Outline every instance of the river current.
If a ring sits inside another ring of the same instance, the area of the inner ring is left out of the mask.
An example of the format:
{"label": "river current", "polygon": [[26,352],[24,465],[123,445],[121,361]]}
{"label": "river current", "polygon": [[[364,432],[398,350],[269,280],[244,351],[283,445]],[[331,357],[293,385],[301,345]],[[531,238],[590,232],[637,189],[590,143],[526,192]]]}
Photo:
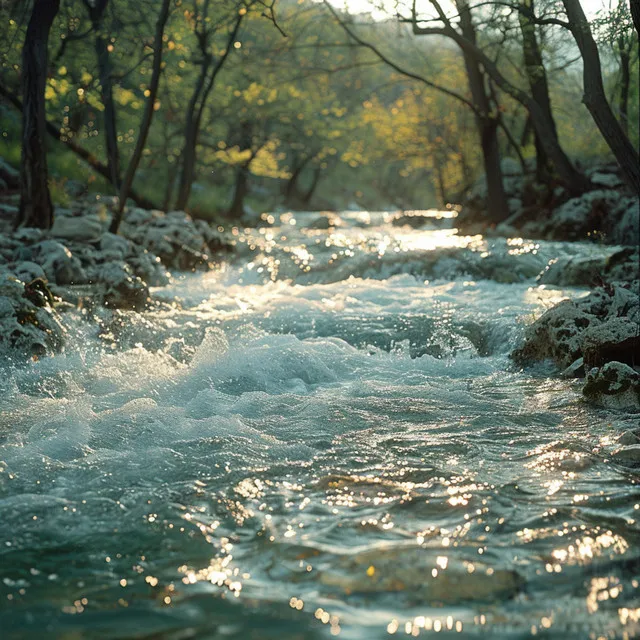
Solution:
{"label": "river current", "polygon": [[562,379],[545,367],[522,371],[507,356],[522,337],[523,326],[561,298],[584,296],[588,289],[539,286],[534,276],[556,257],[596,255],[606,249],[595,245],[458,237],[438,215],[420,229],[392,225],[389,214],[341,213],[341,225],[327,229],[326,218],[315,214],[266,215],[263,228],[233,230],[238,250],[211,272],[176,276],[169,286],[153,291],[158,305],[146,313],[97,311],[95,317],[69,316],[73,329],[64,353],[28,364],[0,361],[0,638],[320,639],[335,636],[355,640],[413,636],[511,638],[632,638],[640,634],[640,495],[636,475],[607,459],[618,433],[637,425],[637,417],[592,408],[582,400],[580,382]]}

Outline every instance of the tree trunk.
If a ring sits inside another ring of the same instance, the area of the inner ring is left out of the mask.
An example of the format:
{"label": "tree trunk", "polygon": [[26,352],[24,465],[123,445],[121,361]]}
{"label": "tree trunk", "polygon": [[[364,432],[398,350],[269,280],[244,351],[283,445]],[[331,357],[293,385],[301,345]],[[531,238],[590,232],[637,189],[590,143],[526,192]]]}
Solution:
{"label": "tree trunk", "polygon": [[628,113],[630,86],[631,79],[630,74],[631,59],[630,52],[625,46],[624,39],[619,36],[617,45],[620,57],[621,77],[620,95],[618,104],[619,110],[619,117],[620,123],[625,135],[629,136],[628,125]]}
{"label": "tree trunk", "polygon": [[312,159],[314,156],[308,155],[302,158],[301,160],[297,158],[294,161],[294,168],[289,179],[285,182],[283,189],[284,201],[285,205],[292,207],[298,203],[300,199],[298,188],[299,179],[303,171]]}
{"label": "tree trunk", "polygon": [[423,28],[414,22],[413,29],[415,34],[427,34],[447,36],[455,41],[463,52],[474,58],[477,63],[481,64],[485,72],[495,83],[502,90],[524,106],[530,114],[534,127],[546,152],[554,165],[558,175],[571,194],[578,195],[592,188],[591,182],[579,171],[575,168],[558,143],[557,138],[553,132],[553,126],[535,100],[528,94],[509,82],[499,70],[495,62],[484,53],[475,43],[466,38],[453,28],[437,0],[429,0],[444,24],[444,27],[429,27]]}
{"label": "tree trunk", "polygon": [[301,204],[305,207],[309,206],[312,198],[316,191],[322,175],[322,169],[319,165],[315,167],[311,184],[305,193],[301,196]]}
{"label": "tree trunk", "polygon": [[[523,56],[526,75],[533,99],[541,108],[550,124],[550,132],[558,142],[556,125],[553,117],[546,73],[535,30],[535,25],[532,19],[534,11],[534,0],[521,0],[521,4],[525,10],[519,11],[519,18],[520,28],[523,40]],[[535,132],[536,166],[536,178],[539,183],[544,184],[548,183],[551,177],[551,169],[548,156],[538,134]]]}
{"label": "tree trunk", "polygon": [[231,205],[227,213],[227,217],[232,220],[241,220],[245,213],[244,206],[245,199],[248,192],[249,168],[250,161],[239,166],[236,175],[236,180],[234,188],[234,193]]}
{"label": "tree trunk", "polygon": [[187,108],[183,149],[181,155],[182,159],[177,199],[175,205],[175,210],[184,210],[187,206],[193,181],[196,159],[196,148],[198,133],[196,111],[205,83],[211,62],[211,57],[207,56],[202,63],[199,75]]}
{"label": "tree trunk", "polygon": [[637,36],[640,41],[640,0],[629,0],[630,10],[632,17],[633,22],[637,35]]}
{"label": "tree trunk", "polygon": [[117,194],[120,187],[120,163],[117,139],[116,109],[113,94],[112,69],[108,47],[110,42],[103,32],[103,19],[108,0],[99,0],[95,2],[85,1],[95,34],[95,41],[94,46],[95,50],[100,82],[101,100],[104,107],[103,122],[107,164],[109,169],[110,181]]}
{"label": "tree trunk", "polygon": [[[508,204],[503,185],[499,146],[497,133],[498,127],[497,115],[492,115],[490,100],[487,90],[484,73],[475,57],[463,51],[464,61],[473,102],[478,112],[476,119],[481,145],[487,185],[487,211],[490,221],[497,223],[506,219],[509,214]],[[460,15],[460,26],[463,37],[475,45],[476,41],[476,32],[467,0],[456,0],[456,6]]]}
{"label": "tree trunk", "polygon": [[144,149],[155,109],[155,104],[162,68],[162,58],[164,29],[169,15],[171,0],[163,0],[156,26],[153,49],[153,60],[151,81],[149,87],[149,92],[135,148],[122,183],[119,195],[118,207],[114,213],[110,228],[111,233],[117,233],[121,222],[126,201],[128,195]]}
{"label": "tree trunk", "polygon": [[442,164],[438,159],[435,164],[436,179],[437,183],[437,188],[439,193],[440,205],[444,208],[447,203],[447,199],[444,175],[442,168]]}
{"label": "tree trunk", "polygon": [[53,208],[48,187],[48,172],[46,152],[46,125],[45,94],[48,66],[48,40],[51,27],[59,8],[59,0],[35,0],[26,33],[22,54],[22,83],[23,99],[22,122],[21,189],[20,208],[16,226],[49,229],[53,223]]}
{"label": "tree trunk", "polygon": [[606,98],[603,83],[599,53],[584,12],[578,0],[562,0],[571,26],[571,30],[583,60],[583,78],[584,90],[583,101],[621,168],[625,180],[635,193],[640,193],[640,160],[637,152],[614,115],[612,110]]}
{"label": "tree trunk", "polygon": [[207,64],[200,77],[198,82],[202,81],[203,85],[194,91],[192,109],[188,112],[187,127],[185,131],[185,141],[182,152],[183,164],[176,207],[177,210],[184,210],[187,206],[195,174],[198,138],[205,107],[209,96],[218,75],[232,50],[242,23],[243,19],[248,12],[238,12],[235,22],[229,34],[224,52],[218,59],[207,80],[207,74],[211,65]]}

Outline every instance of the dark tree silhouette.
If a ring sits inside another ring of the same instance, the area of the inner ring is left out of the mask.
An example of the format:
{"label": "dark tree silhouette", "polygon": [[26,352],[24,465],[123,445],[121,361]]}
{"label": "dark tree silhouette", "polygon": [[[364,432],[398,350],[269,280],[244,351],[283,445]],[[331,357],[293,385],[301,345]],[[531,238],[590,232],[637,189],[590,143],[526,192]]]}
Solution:
{"label": "dark tree silhouette", "polygon": [[22,91],[23,95],[22,126],[21,184],[20,207],[16,227],[35,227],[47,229],[53,225],[53,209],[48,186],[48,172],[46,152],[46,126],[45,93],[48,65],[48,40],[52,24],[59,10],[59,0],[35,0],[27,29],[22,54]]}
{"label": "dark tree silhouette", "polygon": [[162,0],[162,6],[157,20],[153,44],[153,54],[152,75],[149,88],[149,92],[136,144],[120,189],[118,207],[114,213],[110,228],[110,233],[117,233],[122,220],[125,204],[135,176],[146,142],[153,117],[162,69],[163,36],[165,27],[169,16],[171,0]]}

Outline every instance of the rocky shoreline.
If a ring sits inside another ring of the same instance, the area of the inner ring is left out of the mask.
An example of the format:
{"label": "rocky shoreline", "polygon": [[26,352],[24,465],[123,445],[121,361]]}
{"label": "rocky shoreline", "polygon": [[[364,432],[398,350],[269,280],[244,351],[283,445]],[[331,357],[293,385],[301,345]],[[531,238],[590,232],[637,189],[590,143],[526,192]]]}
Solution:
{"label": "rocky shoreline", "polygon": [[59,351],[64,345],[66,332],[60,312],[78,308],[90,310],[97,306],[114,309],[143,311],[152,304],[149,288],[169,284],[171,272],[211,269],[213,256],[226,252],[230,247],[228,237],[205,222],[194,220],[184,212],[165,213],[133,208],[128,210],[126,222],[122,224],[119,236],[108,232],[110,220],[109,207],[112,203],[108,198],[100,198],[92,202],[77,202],[72,209],[57,209],[55,224],[49,232],[31,228],[11,231],[6,224],[0,235],[0,345],[24,357],[41,356]]}
{"label": "rocky shoreline", "polygon": [[559,185],[543,188],[524,175],[521,166],[511,158],[502,161],[503,181],[511,215],[504,221],[493,227],[488,215],[486,180],[482,175],[464,200],[456,225],[465,233],[484,233],[488,227],[494,235],[507,237],[519,235],[532,239],[559,240],[565,241],[586,240],[637,247],[640,243],[640,204],[638,195],[630,192],[624,184],[617,165],[595,165],[584,172],[595,188],[576,197]]}

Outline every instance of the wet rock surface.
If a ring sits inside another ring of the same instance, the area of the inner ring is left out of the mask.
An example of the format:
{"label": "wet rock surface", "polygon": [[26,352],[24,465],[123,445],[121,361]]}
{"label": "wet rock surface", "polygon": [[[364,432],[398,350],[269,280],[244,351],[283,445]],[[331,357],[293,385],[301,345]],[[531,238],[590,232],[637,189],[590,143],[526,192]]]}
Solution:
{"label": "wet rock surface", "polygon": [[595,368],[588,372],[583,391],[583,395],[594,404],[609,409],[640,412],[640,374],[628,365],[618,362],[609,362],[600,368]]}
{"label": "wet rock surface", "polygon": [[138,209],[127,210],[120,234],[116,235],[109,232],[111,198],[100,198],[91,202],[75,202],[70,209],[57,208],[53,228],[48,232],[33,228],[14,230],[5,226],[5,233],[0,234],[0,278],[4,292],[1,309],[0,345],[35,355],[55,352],[63,346],[65,331],[59,313],[53,310],[51,300],[37,305],[37,291],[29,283],[42,282],[42,289],[59,296],[58,310],[81,308],[91,316],[98,306],[142,312],[151,302],[149,287],[166,286],[170,280],[170,270],[186,271],[211,268],[210,256],[230,248],[225,235],[204,221],[196,221],[183,212],[165,213]]}
{"label": "wet rock surface", "polygon": [[59,351],[64,345],[66,332],[53,305],[53,298],[43,279],[37,279],[25,282],[5,268],[0,268],[0,350],[10,349],[25,357],[39,356]]}
{"label": "wet rock surface", "polygon": [[526,329],[523,345],[512,352],[512,357],[517,364],[525,365],[550,359],[560,368],[567,368],[579,358],[585,356],[585,347],[589,356],[584,357],[587,365],[591,361],[601,363],[625,351],[631,345],[637,345],[632,333],[637,329],[640,316],[638,290],[640,282],[636,281],[630,284],[616,284],[597,288],[586,297],[578,300],[565,300],[550,309]]}

